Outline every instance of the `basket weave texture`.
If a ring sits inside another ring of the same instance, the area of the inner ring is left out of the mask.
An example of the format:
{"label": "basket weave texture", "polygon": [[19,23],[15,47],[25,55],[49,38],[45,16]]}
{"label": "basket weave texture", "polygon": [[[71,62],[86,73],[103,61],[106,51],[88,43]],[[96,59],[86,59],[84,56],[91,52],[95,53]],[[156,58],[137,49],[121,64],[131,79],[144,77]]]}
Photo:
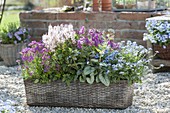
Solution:
{"label": "basket weave texture", "polygon": [[167,60],[170,60],[170,45],[166,46],[166,48],[164,48],[158,45],[153,45],[154,51],[159,51],[159,53],[157,55],[159,58]]}
{"label": "basket weave texture", "polygon": [[0,47],[0,61],[4,61],[3,60],[1,57],[1,45]]}
{"label": "basket weave texture", "polygon": [[95,108],[113,108],[124,109],[131,105],[132,105],[133,95],[133,85],[129,86],[126,80],[123,80],[118,83],[114,83],[107,87],[100,83],[95,83],[91,85],[86,83],[74,82],[69,85],[69,86],[64,83],[60,80],[46,84],[39,84],[41,83],[35,84],[29,80],[25,80],[24,82],[25,86],[27,102],[28,105],[33,106],[46,106],[67,107],[74,107]]}
{"label": "basket weave texture", "polygon": [[21,52],[22,49],[26,47],[26,43],[19,43],[15,45],[13,44],[2,44],[0,45],[1,51],[0,51],[2,59],[3,59],[5,65],[8,66],[12,66],[17,65],[17,64],[16,60],[21,58],[21,56],[19,52]]}

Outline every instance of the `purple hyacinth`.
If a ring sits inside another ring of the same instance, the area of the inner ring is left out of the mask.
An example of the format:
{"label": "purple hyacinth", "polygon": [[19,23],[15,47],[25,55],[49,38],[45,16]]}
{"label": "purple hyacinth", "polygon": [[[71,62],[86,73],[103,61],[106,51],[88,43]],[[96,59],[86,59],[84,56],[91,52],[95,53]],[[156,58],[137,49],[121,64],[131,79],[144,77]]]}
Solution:
{"label": "purple hyacinth", "polygon": [[44,70],[43,70],[45,73],[49,71],[50,67],[50,66],[45,65],[44,68]]}
{"label": "purple hyacinth", "polygon": [[111,48],[115,49],[118,49],[119,48],[119,44],[114,42],[112,41],[114,40],[112,40],[108,41],[108,42],[107,46],[108,44]]}
{"label": "purple hyacinth", "polygon": [[85,27],[83,25],[78,32],[78,34],[85,34]]}
{"label": "purple hyacinth", "polygon": [[77,43],[77,47],[80,49],[82,49],[82,45],[80,40],[78,40]]}

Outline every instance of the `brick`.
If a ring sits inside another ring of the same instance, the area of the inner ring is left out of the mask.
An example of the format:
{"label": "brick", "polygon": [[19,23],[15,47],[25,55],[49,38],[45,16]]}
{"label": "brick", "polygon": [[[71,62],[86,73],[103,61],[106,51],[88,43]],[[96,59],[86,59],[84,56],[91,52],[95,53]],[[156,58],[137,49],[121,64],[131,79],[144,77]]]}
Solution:
{"label": "brick", "polygon": [[117,19],[117,14],[116,13],[112,13],[106,12],[105,13],[101,12],[99,13],[88,13],[86,14],[86,18],[89,20],[104,21],[112,21]]}
{"label": "brick", "polygon": [[22,25],[27,27],[30,28],[47,28],[47,23],[46,22],[36,21],[24,21],[26,22],[22,22]]}
{"label": "brick", "polygon": [[144,21],[142,22],[138,22],[138,29],[141,29],[146,30],[146,26],[145,28],[146,22]]}
{"label": "brick", "polygon": [[75,21],[65,22],[67,21],[59,21],[55,22],[48,22],[47,25],[48,27],[51,23],[52,26],[55,26],[63,24],[71,24],[75,27],[76,26]]}
{"label": "brick", "polygon": [[143,33],[145,32],[134,31],[136,30],[132,31],[125,30],[127,31],[122,31],[121,34],[121,38],[125,38],[130,39],[130,38],[135,39],[141,39],[142,41],[143,37]]}
{"label": "brick", "polygon": [[57,13],[57,20],[85,20],[86,16],[85,13],[77,12],[72,12],[70,13]]}
{"label": "brick", "polygon": [[91,13],[87,13],[86,15],[86,19],[91,20],[97,20],[97,17],[96,17],[98,14],[98,12],[93,13],[95,12]]}
{"label": "brick", "polygon": [[30,19],[35,19],[48,20],[55,20],[57,18],[56,13],[51,13],[47,12],[43,13],[45,12],[32,12],[30,15]]}
{"label": "brick", "polygon": [[38,42],[42,40],[42,38],[40,37],[31,37],[30,41],[38,41]]}
{"label": "brick", "polygon": [[146,27],[142,25],[146,24],[144,22],[130,21],[114,21],[112,22],[106,22],[107,26],[107,28],[111,28],[116,30],[116,29],[120,30],[121,29],[133,29],[144,30],[145,28]]}
{"label": "brick", "polygon": [[81,21],[77,22],[77,28],[82,28],[80,27],[85,26],[87,28],[96,28],[96,23],[93,21],[86,22],[84,21]]}
{"label": "brick", "polygon": [[120,38],[121,36],[121,32],[119,31],[115,31],[115,38]]}
{"label": "brick", "polygon": [[161,16],[166,15],[159,12],[157,13],[153,13],[152,12],[151,17],[159,16]]}
{"label": "brick", "polygon": [[144,13],[140,12],[142,13],[137,12],[139,13],[133,12],[130,12],[126,13],[121,13],[118,15],[118,19],[123,20],[136,20],[134,21],[141,20],[147,20],[145,19],[151,17],[151,14],[149,13]]}
{"label": "brick", "polygon": [[110,13],[107,12],[103,13],[98,13],[95,17],[97,22],[98,21],[110,21],[117,20],[117,14],[115,13]]}
{"label": "brick", "polygon": [[20,21],[27,19],[31,18],[30,17],[30,13],[22,12],[20,13],[19,14]]}
{"label": "brick", "polygon": [[42,35],[46,34],[48,31],[48,29],[33,29],[33,36],[38,36],[42,37]]}
{"label": "brick", "polygon": [[95,28],[100,29],[107,29],[107,24],[104,22],[93,22],[93,23],[95,26]]}
{"label": "brick", "polygon": [[138,39],[134,39],[132,38],[130,39],[118,38],[113,39],[115,40],[115,42],[127,41],[130,40],[134,42],[137,42],[137,44],[142,45],[145,47],[146,47],[146,42],[142,40]]}

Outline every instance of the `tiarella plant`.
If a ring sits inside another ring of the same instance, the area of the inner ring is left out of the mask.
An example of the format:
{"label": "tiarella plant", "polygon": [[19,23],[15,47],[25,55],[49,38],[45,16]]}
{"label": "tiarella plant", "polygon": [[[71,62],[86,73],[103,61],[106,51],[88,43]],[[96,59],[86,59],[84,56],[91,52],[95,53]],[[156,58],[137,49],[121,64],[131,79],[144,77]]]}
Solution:
{"label": "tiarella plant", "polygon": [[146,23],[146,27],[145,25],[146,29],[147,27],[148,33],[145,33],[144,36],[144,40],[148,40],[152,43],[154,44],[158,44],[165,47],[166,46],[170,43],[170,22],[167,20],[162,21],[160,20],[147,20]]}
{"label": "tiarella plant", "polygon": [[1,39],[0,39],[2,44],[15,44],[23,42],[27,42],[30,37],[29,31],[30,30],[24,27],[18,27],[18,24],[16,23],[8,23],[6,26],[1,29],[0,33]]}
{"label": "tiarella plant", "polygon": [[60,24],[62,25],[52,27],[51,24],[49,27],[48,34],[44,35],[43,36],[42,38],[43,42],[48,49],[52,52],[51,59],[52,57],[53,62],[52,62],[55,67],[56,71],[58,72],[56,76],[63,80],[64,81],[68,84],[72,81],[76,73],[76,69],[71,66],[74,65],[75,65],[76,56],[80,54],[77,53],[79,53],[76,48],[76,41],[75,32],[72,25],[71,24],[67,25]]}

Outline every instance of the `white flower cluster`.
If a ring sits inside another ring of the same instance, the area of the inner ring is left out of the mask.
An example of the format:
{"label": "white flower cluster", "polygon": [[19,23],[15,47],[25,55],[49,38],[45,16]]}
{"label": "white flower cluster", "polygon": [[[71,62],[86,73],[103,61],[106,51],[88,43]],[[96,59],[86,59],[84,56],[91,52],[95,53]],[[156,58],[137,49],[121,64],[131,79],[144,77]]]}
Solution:
{"label": "white flower cluster", "polygon": [[53,26],[49,25],[48,32],[49,33],[42,36],[42,40],[46,47],[52,51],[54,51],[56,47],[60,45],[61,44],[65,43],[67,40],[71,40],[74,45],[76,43],[75,36],[75,32],[73,28],[73,25],[69,24],[68,26],[67,24],[65,25],[62,24],[57,26],[51,27]]}

